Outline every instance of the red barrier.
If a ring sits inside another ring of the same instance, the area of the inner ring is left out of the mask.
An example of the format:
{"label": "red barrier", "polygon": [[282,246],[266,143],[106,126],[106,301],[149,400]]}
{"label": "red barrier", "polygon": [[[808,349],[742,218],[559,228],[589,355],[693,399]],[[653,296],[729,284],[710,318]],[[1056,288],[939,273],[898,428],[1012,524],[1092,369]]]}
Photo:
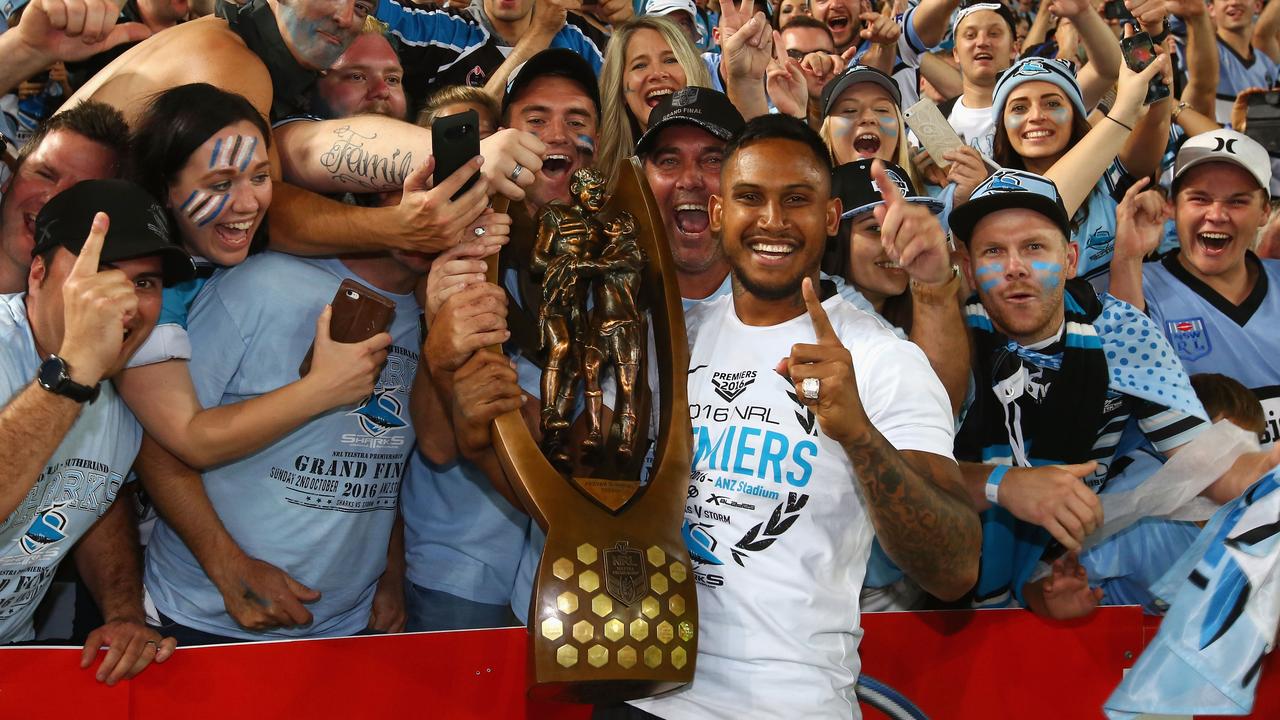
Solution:
{"label": "red barrier", "polygon": [[[78,671],[78,648],[0,648],[0,717],[15,718],[55,709],[59,716],[83,715],[101,720],[226,718],[355,718],[398,717],[408,709],[423,717],[586,720],[589,708],[526,702],[525,631],[517,629],[366,637],[180,649],[169,662],[148,669],[139,679],[108,688],[95,682],[91,670]],[[1022,610],[864,615],[863,671],[897,689],[935,720],[1025,718],[1072,720],[1103,717],[1099,707],[1156,629],[1136,608],[1104,608],[1086,620],[1070,623],[1050,623]],[[1280,718],[1280,677],[1266,668],[1253,718]],[[884,717],[867,710],[868,720]]]}

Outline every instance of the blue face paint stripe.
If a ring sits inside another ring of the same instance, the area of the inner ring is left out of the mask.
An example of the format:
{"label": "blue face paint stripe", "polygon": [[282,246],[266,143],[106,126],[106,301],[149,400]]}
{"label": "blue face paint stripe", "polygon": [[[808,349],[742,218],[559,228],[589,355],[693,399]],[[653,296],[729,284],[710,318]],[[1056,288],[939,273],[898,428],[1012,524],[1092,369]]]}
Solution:
{"label": "blue face paint stripe", "polygon": [[1002,278],[992,278],[994,279],[985,280],[980,282],[980,289],[984,291],[989,291],[999,284],[1000,284]]}
{"label": "blue face paint stripe", "polygon": [[249,138],[249,143],[243,154],[244,159],[239,166],[239,170],[242,172],[246,170],[256,150],[257,138]]}
{"label": "blue face paint stripe", "polygon": [[202,221],[198,223],[198,227],[203,227],[219,216],[229,197],[229,194],[223,194],[220,199],[217,205],[209,216]]}
{"label": "blue face paint stripe", "polygon": [[191,204],[196,198],[200,193],[200,191],[196,190],[191,192],[187,199],[181,204],[179,209],[186,211]]}
{"label": "blue face paint stripe", "polygon": [[210,169],[214,168],[218,158],[222,144],[222,139],[217,139],[211,153],[209,164]]}

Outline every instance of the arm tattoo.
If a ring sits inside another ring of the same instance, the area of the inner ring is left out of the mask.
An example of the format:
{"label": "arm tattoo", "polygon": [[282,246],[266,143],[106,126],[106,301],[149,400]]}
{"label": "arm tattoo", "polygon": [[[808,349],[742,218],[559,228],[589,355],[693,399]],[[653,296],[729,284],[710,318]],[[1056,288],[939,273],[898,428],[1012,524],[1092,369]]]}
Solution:
{"label": "arm tattoo", "polygon": [[923,474],[928,468],[917,471],[883,437],[875,428],[868,425],[866,432],[845,447],[854,468],[878,539],[892,559],[927,590],[940,594],[931,588],[950,589],[949,594],[963,594],[969,587],[957,588],[957,582],[966,577],[962,569],[971,563],[976,571],[976,560],[980,551],[981,531],[977,516],[967,502],[962,502]]}
{"label": "arm tattoo", "polygon": [[377,134],[361,135],[349,126],[344,126],[332,132],[336,139],[333,146],[319,157],[320,163],[331,175],[333,179],[375,191],[384,191],[402,187],[412,167],[412,152],[404,152],[399,148],[394,149],[389,157],[371,152],[364,147],[365,142],[377,139]]}

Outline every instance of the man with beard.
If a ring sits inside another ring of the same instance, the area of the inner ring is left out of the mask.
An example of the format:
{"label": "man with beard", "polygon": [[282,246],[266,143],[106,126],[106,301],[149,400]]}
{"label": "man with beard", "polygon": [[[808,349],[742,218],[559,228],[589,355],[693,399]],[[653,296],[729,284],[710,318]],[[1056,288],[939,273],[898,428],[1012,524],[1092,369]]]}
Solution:
{"label": "man with beard", "polygon": [[698,302],[730,292],[729,267],[722,253],[720,241],[709,225],[708,202],[710,196],[719,194],[724,144],[743,127],[744,119],[724,94],[706,88],[688,87],[663,98],[652,111],[649,127],[637,143],[636,154],[642,159],[646,177],[659,208],[677,272],[676,278],[686,311]]}
{"label": "man with beard", "polygon": [[[956,439],[956,451],[973,504],[984,514],[982,571],[971,599],[982,606],[1024,604],[1039,614],[1065,619],[1090,613],[1100,598],[1072,568],[1084,537],[1101,524],[1103,512],[1095,494],[1104,487],[1124,431],[1139,431],[1154,451],[1168,457],[1208,428],[1207,418],[1174,351],[1156,324],[1132,305],[1109,295],[1099,297],[1086,281],[1074,277],[1079,248],[1069,241],[1069,219],[1053,182],[1030,172],[1004,169],[987,179],[950,217],[951,232],[967,246],[966,275],[978,294],[966,306],[966,319],[973,337],[975,395]],[[1280,460],[1263,453],[1245,453],[1201,494],[1219,503],[1232,499]]]}
{"label": "man with beard", "polygon": [[375,114],[401,120],[406,119],[407,105],[403,84],[404,72],[395,49],[379,29],[362,32],[336,62],[322,76],[317,85],[317,94],[329,111],[321,114],[327,117],[346,118],[362,114]]}
{"label": "man with beard", "polygon": [[[1190,374],[1221,373],[1244,383],[1262,404],[1266,421],[1261,443],[1268,446],[1280,438],[1280,336],[1275,332],[1280,305],[1280,290],[1273,292],[1271,284],[1280,284],[1280,260],[1260,259],[1249,248],[1268,215],[1271,168],[1268,152],[1254,140],[1233,130],[1219,130],[1191,137],[1177,152],[1172,199],[1168,204],[1157,192],[1130,193],[1118,211],[1117,256],[1112,262],[1111,293],[1144,310],[1162,330]],[[1159,241],[1167,212],[1172,212],[1181,247],[1150,264],[1141,260]]]}
{"label": "man with beard", "polygon": [[0,202],[0,293],[22,292],[25,288],[34,245],[36,217],[49,199],[82,180],[117,177],[128,150],[128,129],[121,114],[103,103],[83,103],[44,122],[20,151],[14,174],[0,189],[4,192]]}
{"label": "man with beard", "polygon": [[[690,686],[658,698],[632,701],[632,706],[662,718],[751,717],[847,718],[858,713],[853,691],[858,673],[858,597],[874,534],[903,569],[935,595],[954,598],[966,592],[978,571],[979,525],[965,496],[951,450],[952,420],[946,394],[920,351],[835,294],[820,300],[819,261],[841,218],[841,200],[832,197],[830,156],[816,133],[794,118],[772,115],[754,119],[726,146],[720,193],[710,199],[711,228],[720,234],[733,275],[733,293],[699,305],[686,315],[690,344],[689,403],[703,408],[762,407],[784,421],[694,422],[693,486],[705,476],[732,491],[715,516],[687,511],[684,534],[694,560],[701,629],[695,678]],[[877,210],[891,246],[904,250],[927,233],[938,239],[943,231],[929,211],[907,202],[880,173],[885,205]],[[719,393],[718,377],[752,378],[729,400]]]}

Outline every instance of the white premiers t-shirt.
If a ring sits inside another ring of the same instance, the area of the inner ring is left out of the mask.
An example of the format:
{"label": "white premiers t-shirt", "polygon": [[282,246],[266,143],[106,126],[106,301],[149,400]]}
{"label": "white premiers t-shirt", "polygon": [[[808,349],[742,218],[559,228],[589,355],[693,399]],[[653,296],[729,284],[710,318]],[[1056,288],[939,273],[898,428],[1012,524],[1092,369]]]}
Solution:
{"label": "white premiers t-shirt", "polygon": [[[859,672],[859,595],[874,534],[848,458],[841,446],[823,434],[812,412],[793,399],[794,387],[773,370],[794,343],[815,343],[813,325],[807,314],[771,327],[749,327],[739,320],[730,295],[691,308],[686,315],[691,349],[689,395],[695,447],[684,531],[698,584],[700,635],[695,679],[690,686],[662,697],[632,703],[663,718],[830,718],[842,720],[858,715],[853,687]],[[872,423],[894,447],[951,457],[953,434],[948,397],[922,352],[838,295],[822,303],[837,333],[852,355],[860,398]]]}
{"label": "white premiers t-shirt", "polygon": [[948,118],[949,123],[967,144],[988,155],[992,152],[992,138],[994,131],[994,121],[992,107],[972,108],[965,105],[962,96],[954,104]]}

